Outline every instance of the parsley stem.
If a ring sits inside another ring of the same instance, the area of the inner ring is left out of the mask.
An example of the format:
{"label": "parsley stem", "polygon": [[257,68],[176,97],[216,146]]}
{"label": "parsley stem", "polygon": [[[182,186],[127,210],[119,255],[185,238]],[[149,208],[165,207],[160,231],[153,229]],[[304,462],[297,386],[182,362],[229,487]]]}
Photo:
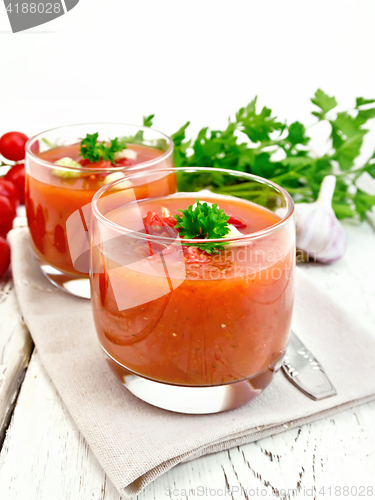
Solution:
{"label": "parsley stem", "polygon": [[297,168],[293,171],[287,172],[278,176],[274,177],[273,176],[270,180],[273,182],[278,183],[286,179],[291,179],[296,178],[296,179],[300,178],[300,173],[299,175],[298,170],[301,170],[301,168],[299,169]]}

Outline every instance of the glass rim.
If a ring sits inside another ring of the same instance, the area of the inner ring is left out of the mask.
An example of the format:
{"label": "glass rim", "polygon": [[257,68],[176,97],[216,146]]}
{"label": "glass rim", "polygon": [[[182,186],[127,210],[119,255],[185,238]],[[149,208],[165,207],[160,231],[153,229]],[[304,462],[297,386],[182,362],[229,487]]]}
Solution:
{"label": "glass rim", "polygon": [[[73,171],[92,173],[113,172],[125,170],[135,172],[156,164],[172,155],[174,147],[174,143],[171,138],[162,132],[151,127],[147,127],[139,125],[117,122],[86,122],[84,123],[80,123],[60,126],[51,128],[41,132],[31,138],[29,138],[25,145],[26,155],[28,155],[40,164],[50,168]],[[36,141],[41,140],[42,135],[61,129],[67,129],[72,127],[87,126],[91,126],[94,125],[108,125],[133,127],[138,130],[147,131],[151,131],[160,134],[161,138],[166,139],[169,148],[161,155],[154,159],[128,167],[118,166],[120,167],[113,166],[106,168],[96,168],[90,169],[84,166],[80,167],[61,166],[42,159],[30,149]]]}
{"label": "glass rim", "polygon": [[[202,240],[182,238],[178,241],[182,244],[197,244],[198,240],[200,246],[207,244],[224,242],[228,243],[252,240],[275,232],[285,226],[294,214],[294,201],[290,194],[283,188],[274,182],[256,175],[227,169],[204,167],[180,167],[178,168],[170,168],[153,170],[151,174],[164,173],[177,173],[179,170],[187,172],[213,171],[230,174],[238,177],[243,176],[261,184],[269,185],[282,194],[287,203],[287,214],[276,223],[262,230],[240,236],[229,238],[221,238]],[[99,220],[107,226],[124,234],[131,234],[135,237],[158,242],[176,242],[176,238],[152,235],[130,230],[112,221],[104,216],[100,211],[97,205],[98,201],[102,194],[118,184],[125,181],[129,181],[139,175],[150,173],[151,172],[139,172],[131,174],[125,178],[116,180],[104,186],[97,191],[94,196],[91,203],[91,209],[95,218]],[[136,200],[137,202],[143,200]]]}

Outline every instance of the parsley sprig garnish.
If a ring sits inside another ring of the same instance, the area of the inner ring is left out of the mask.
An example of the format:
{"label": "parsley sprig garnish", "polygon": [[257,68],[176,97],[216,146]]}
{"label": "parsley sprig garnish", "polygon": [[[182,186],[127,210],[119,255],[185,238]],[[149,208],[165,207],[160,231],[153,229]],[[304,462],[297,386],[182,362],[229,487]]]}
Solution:
{"label": "parsley sprig garnish", "polygon": [[80,149],[80,154],[82,158],[87,159],[92,163],[100,162],[100,160],[109,161],[113,164],[115,164],[115,153],[121,151],[126,148],[126,144],[123,139],[115,138],[107,142],[99,142],[98,139],[99,133],[95,133],[93,134],[87,134],[85,138],[81,140]]}
{"label": "parsley sprig garnish", "polygon": [[[229,216],[225,214],[224,210],[218,208],[217,204],[210,205],[205,202],[202,203],[197,199],[195,208],[192,204],[185,210],[180,210],[181,216],[177,214],[175,218],[177,222],[175,228],[179,230],[179,234],[182,238],[189,239],[199,239],[204,240],[224,238],[230,231],[228,224]],[[224,245],[215,242],[211,243],[207,242],[201,244],[197,242],[197,244],[190,244],[190,246],[194,246],[204,251],[209,254],[219,252],[219,250],[224,250]]]}

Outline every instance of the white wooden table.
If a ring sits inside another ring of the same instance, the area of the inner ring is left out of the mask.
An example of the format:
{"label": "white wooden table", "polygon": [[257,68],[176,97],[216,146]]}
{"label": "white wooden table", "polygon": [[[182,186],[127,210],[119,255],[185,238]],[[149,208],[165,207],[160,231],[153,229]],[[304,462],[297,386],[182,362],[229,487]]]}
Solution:
{"label": "white wooden table", "polygon": [[[254,443],[204,457],[176,467],[149,485],[137,498],[144,500],[168,498],[176,499],[217,498],[247,499],[258,498],[375,498],[375,401],[337,415]],[[19,314],[10,275],[0,286],[0,434],[5,435],[0,454],[0,500],[117,500],[121,497],[108,479],[77,429],[43,367]],[[344,259],[330,266],[311,264],[302,266],[312,277],[325,283],[327,289],[368,326],[375,330],[375,235],[369,223],[360,225],[346,224],[349,246]]]}

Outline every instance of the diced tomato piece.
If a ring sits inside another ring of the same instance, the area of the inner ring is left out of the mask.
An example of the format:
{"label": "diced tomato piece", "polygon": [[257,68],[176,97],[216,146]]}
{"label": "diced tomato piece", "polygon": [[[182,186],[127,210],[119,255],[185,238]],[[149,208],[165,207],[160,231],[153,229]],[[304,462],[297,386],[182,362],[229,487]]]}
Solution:
{"label": "diced tomato piece", "polygon": [[116,160],[116,163],[115,161],[117,167],[129,167],[135,165],[137,162],[134,160],[126,158],[121,158],[123,159]]}
{"label": "diced tomato piece", "polygon": [[85,166],[89,164],[90,162],[90,160],[88,159],[80,159],[78,162],[82,165],[80,166]]}
{"label": "diced tomato piece", "polygon": [[110,161],[108,160],[101,160],[98,162],[90,162],[90,160],[86,159],[80,159],[79,162],[81,166],[88,167],[93,170],[98,169],[110,169],[112,165]]}
{"label": "diced tomato piece", "polygon": [[169,217],[165,217],[162,219],[164,223],[165,226],[168,226],[174,228],[176,224],[176,219],[172,216]]}
{"label": "diced tomato piece", "polygon": [[241,219],[237,217],[233,216],[230,216],[229,220],[226,222],[231,225],[232,225],[238,229],[247,227],[246,226],[246,222]]}
{"label": "diced tomato piece", "polygon": [[[148,211],[146,217],[143,218],[145,229],[147,234],[154,234],[154,232],[158,233],[160,229],[155,229],[155,231],[149,231],[148,227],[156,227],[154,228],[167,227],[174,228],[176,223],[176,219],[172,216],[165,217],[161,216],[155,211]],[[177,236],[177,231],[165,230],[163,232],[167,231],[167,235],[175,237]],[[149,252],[151,256],[154,254],[153,248],[152,247],[150,241],[148,243],[149,248]],[[173,233],[169,235],[168,233]]]}
{"label": "diced tomato piece", "polygon": [[148,210],[147,215],[144,220],[146,226],[160,226],[162,225],[161,220],[158,214],[154,211],[149,211]]}
{"label": "diced tomato piece", "polygon": [[147,215],[144,219],[145,226],[163,226],[174,227],[176,223],[176,219],[172,216],[165,217],[161,216],[154,211],[148,211]]}

